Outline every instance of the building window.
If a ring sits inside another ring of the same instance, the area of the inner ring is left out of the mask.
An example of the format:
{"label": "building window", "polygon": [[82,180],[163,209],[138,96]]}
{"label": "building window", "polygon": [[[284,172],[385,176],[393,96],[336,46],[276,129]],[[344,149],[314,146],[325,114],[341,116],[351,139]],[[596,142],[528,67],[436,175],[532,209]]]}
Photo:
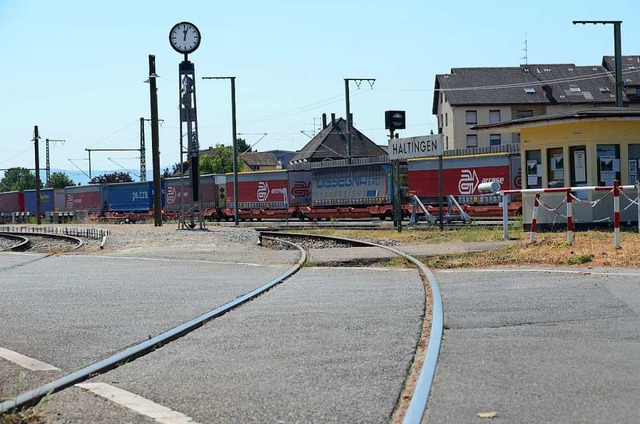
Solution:
{"label": "building window", "polygon": [[445,149],[448,150],[449,150],[449,140],[448,136],[445,137],[446,141],[446,144],[445,147],[446,145]]}
{"label": "building window", "polygon": [[516,119],[520,119],[524,118],[533,117],[533,110],[517,110],[516,113]]}
{"label": "building window", "polygon": [[478,136],[475,134],[467,134],[466,137],[466,147],[477,147],[478,143]]}
{"label": "building window", "polygon": [[501,134],[490,134],[490,145],[493,146],[497,146],[501,145]]}
{"label": "building window", "polygon": [[524,89],[525,93],[530,94],[535,94],[535,89],[532,87],[525,87]]}
{"label": "building window", "polygon": [[489,113],[489,123],[493,124],[494,123],[498,123],[501,121],[501,117],[500,110],[490,110]]}
{"label": "building window", "polygon": [[445,127],[449,126],[448,125],[448,113],[445,113]]}
{"label": "building window", "polygon": [[477,111],[475,110],[469,110],[467,111],[466,112],[466,124],[470,125],[477,124]]}

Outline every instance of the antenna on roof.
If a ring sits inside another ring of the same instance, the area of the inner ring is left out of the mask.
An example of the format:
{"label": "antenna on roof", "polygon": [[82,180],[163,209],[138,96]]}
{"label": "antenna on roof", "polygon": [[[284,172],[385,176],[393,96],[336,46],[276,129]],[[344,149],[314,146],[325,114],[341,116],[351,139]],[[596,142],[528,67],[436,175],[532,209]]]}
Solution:
{"label": "antenna on roof", "polygon": [[524,57],[520,57],[520,59],[524,59],[525,61],[525,65],[528,65],[528,46],[527,33],[525,32],[524,48],[522,49],[524,52]]}

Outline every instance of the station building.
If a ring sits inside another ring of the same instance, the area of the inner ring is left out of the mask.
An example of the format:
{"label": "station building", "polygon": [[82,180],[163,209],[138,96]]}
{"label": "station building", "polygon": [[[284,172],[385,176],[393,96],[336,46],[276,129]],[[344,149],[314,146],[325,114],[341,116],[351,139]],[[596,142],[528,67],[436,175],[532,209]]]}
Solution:
{"label": "station building", "polygon": [[[598,107],[511,120],[499,123],[474,126],[475,131],[497,133],[520,133],[522,184],[523,189],[574,187],[612,186],[616,180],[622,185],[636,185],[640,177],[640,108]],[[613,221],[613,197],[609,190],[575,190],[574,194],[573,215],[577,227],[601,223],[606,224]],[[565,193],[544,193],[540,200],[545,204],[538,210],[538,223],[549,226],[566,225]],[[638,222],[639,208],[632,202],[637,200],[637,189],[626,189],[620,197],[621,223],[631,225]],[[523,216],[526,229],[531,223],[535,194],[523,192]]]}

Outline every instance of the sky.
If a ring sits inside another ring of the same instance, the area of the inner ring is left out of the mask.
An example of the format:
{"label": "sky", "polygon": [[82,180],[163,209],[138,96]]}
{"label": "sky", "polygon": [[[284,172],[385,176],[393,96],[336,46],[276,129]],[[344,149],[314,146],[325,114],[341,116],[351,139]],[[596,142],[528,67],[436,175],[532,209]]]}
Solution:
{"label": "sky", "polygon": [[[202,35],[201,45],[188,59],[195,64],[199,138],[201,147],[232,143],[230,80],[202,80],[203,76],[236,76],[237,132],[258,151],[301,149],[321,127],[322,113],[345,117],[345,79],[374,78],[375,84],[349,82],[350,107],[355,127],[379,145],[386,145],[388,132],[384,127],[385,110],[406,110],[407,128],[399,133],[402,138],[437,132],[437,120],[431,112],[435,74],[449,73],[453,67],[499,67],[549,63],[600,65],[603,55],[614,55],[613,25],[572,25],[573,20],[622,20],[622,55],[640,54],[634,42],[640,39],[640,27],[633,22],[640,12],[639,0],[618,0],[606,5],[600,0],[562,1],[464,0],[450,1],[414,0],[329,0],[315,1],[289,0],[179,1],[115,0],[100,2],[65,0],[0,0],[0,51],[4,59],[0,71],[0,168],[35,167],[33,133],[35,124],[40,128],[40,167],[45,168],[45,139],[66,141],[50,143],[50,168],[65,170],[74,181],[85,181],[89,166],[87,149],[140,148],[140,118],[150,118],[148,55],[156,56],[160,133],[160,161],[162,169],[180,161],[179,85],[178,65],[184,58],[169,45],[169,31],[175,23],[187,21],[197,25]],[[140,152],[93,152],[91,156],[91,169],[118,172],[129,170],[137,181]],[[145,124],[148,171],[152,164],[150,123]]]}

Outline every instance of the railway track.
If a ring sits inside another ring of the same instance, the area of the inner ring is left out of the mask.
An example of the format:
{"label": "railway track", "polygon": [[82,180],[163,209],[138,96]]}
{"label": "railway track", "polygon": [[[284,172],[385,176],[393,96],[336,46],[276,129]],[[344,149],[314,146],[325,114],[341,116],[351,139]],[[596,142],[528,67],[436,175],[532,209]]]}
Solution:
{"label": "railway track", "polygon": [[83,240],[77,237],[61,234],[51,234],[41,233],[37,234],[25,233],[0,232],[0,237],[10,242],[2,245],[9,245],[3,249],[15,252],[22,252],[29,251],[43,253],[54,253],[79,249],[83,244]]}
{"label": "railway track", "polygon": [[432,304],[433,316],[431,320],[425,315],[426,321],[432,322],[432,326],[423,328],[423,337],[429,337],[427,352],[416,351],[412,374],[407,379],[405,391],[398,399],[411,399],[410,403],[400,404],[398,408],[403,410],[404,422],[409,423],[419,422],[425,409],[437,359],[442,331],[442,312],[438,289],[432,274],[419,262],[407,255],[394,249],[358,240],[333,238],[325,236],[307,235],[262,231],[260,237],[262,245],[276,244],[300,251],[300,260],[283,274],[252,291],[170,330],[148,340],[123,350],[116,354],[75,371],[44,385],[19,395],[13,399],[0,403],[0,413],[19,410],[36,404],[47,395],[58,392],[100,374],[107,372],[135,359],[139,358],[199,328],[209,321],[219,317],[268,291],[297,272],[307,260],[305,249],[356,246],[374,246],[386,248],[413,263],[417,266],[433,298]]}

